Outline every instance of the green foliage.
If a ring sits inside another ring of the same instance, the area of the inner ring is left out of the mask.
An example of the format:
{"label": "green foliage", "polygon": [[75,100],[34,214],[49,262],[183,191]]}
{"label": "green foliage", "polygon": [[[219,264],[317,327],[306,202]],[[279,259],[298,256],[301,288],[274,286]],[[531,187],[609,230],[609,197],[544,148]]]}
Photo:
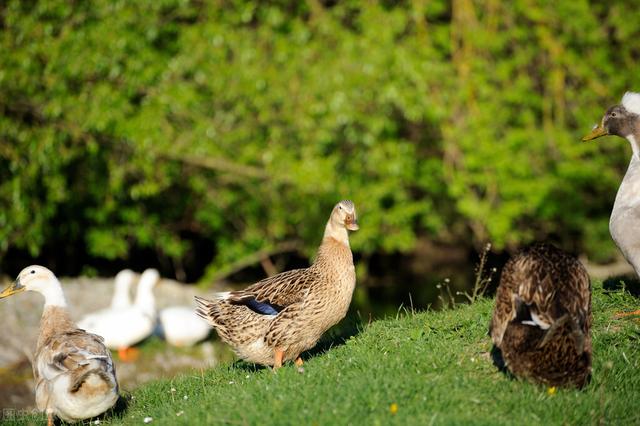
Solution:
{"label": "green foliage", "polygon": [[606,257],[613,247],[608,236],[606,219],[629,152],[623,141],[581,144],[578,139],[625,90],[639,87],[638,73],[633,72],[640,34],[640,16],[631,0],[592,5],[587,2],[485,1],[342,2],[330,7],[317,2],[275,2],[105,1],[84,2],[12,0],[0,5],[0,204],[0,256],[11,248],[28,249],[32,255],[66,240],[80,241],[94,257],[123,258],[135,247],[150,248],[160,256],[178,261],[193,251],[191,235],[216,243],[210,273],[259,251],[294,241],[310,256],[333,204],[343,197],[355,200],[363,225],[353,239],[353,248],[365,254],[411,250],[419,237],[476,245],[491,239],[498,250],[553,235],[570,246]]}
{"label": "green foliage", "polygon": [[[489,354],[491,344],[486,332],[494,301],[482,298],[476,303],[441,312],[409,313],[398,318],[376,321],[345,343],[307,360],[302,374],[290,363],[274,374],[270,369],[255,371],[247,364],[226,365],[148,384],[135,390],[128,408],[112,417],[101,420],[101,424],[141,424],[145,417],[152,417],[152,425],[235,424],[293,425],[304,424],[332,425],[353,424],[383,425],[466,424],[508,425],[577,424],[637,424],[640,416],[635,408],[640,397],[640,356],[638,342],[638,322],[631,319],[613,319],[616,311],[637,308],[637,300],[624,291],[606,292],[598,282],[594,287],[593,308],[593,373],[591,382],[582,390],[560,389],[554,394],[545,387],[510,378],[493,367]],[[42,423],[44,415],[5,419],[9,426]],[[397,413],[392,413],[391,404],[397,404]]]}

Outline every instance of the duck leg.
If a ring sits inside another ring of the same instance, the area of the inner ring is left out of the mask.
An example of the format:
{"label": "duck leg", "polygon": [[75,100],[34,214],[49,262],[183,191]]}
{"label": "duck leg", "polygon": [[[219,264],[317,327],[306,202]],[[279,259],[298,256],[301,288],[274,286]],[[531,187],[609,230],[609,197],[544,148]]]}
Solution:
{"label": "duck leg", "polygon": [[298,356],[294,362],[297,367],[302,367],[304,363],[304,362],[300,356]]}
{"label": "duck leg", "polygon": [[571,320],[568,314],[565,314],[558,319],[559,320],[554,321],[551,325],[546,331],[546,333],[542,341],[538,346],[539,349],[544,347],[554,336],[557,331],[569,321]]}
{"label": "duck leg", "polygon": [[637,311],[619,313],[614,316],[617,318],[621,318],[629,316],[640,316],[640,310],[635,310]]}
{"label": "duck leg", "polygon": [[47,413],[47,426],[54,426],[53,415],[52,413]]}
{"label": "duck leg", "polygon": [[277,349],[273,352],[275,352],[274,357],[274,361],[273,370],[275,371],[280,368],[282,367],[284,352],[284,351]]}

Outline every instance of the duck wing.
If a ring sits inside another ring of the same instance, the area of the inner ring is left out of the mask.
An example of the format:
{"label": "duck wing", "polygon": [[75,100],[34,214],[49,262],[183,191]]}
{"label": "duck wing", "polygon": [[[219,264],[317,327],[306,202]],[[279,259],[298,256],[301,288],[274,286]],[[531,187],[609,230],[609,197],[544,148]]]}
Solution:
{"label": "duck wing", "polygon": [[89,371],[102,377],[104,381],[116,386],[115,370],[110,353],[103,343],[102,337],[83,331],[85,330],[77,329],[54,334],[48,338],[37,348],[34,360],[34,375],[37,382],[43,380],[52,381],[62,374],[70,374],[70,391],[74,391],[81,387]]}
{"label": "duck wing", "polygon": [[306,296],[311,288],[322,279],[321,275],[317,272],[309,268],[287,271],[262,280],[254,284],[243,290],[230,292],[225,298],[232,304],[242,304],[259,313],[267,315],[275,315],[286,307],[292,304],[303,300]]}

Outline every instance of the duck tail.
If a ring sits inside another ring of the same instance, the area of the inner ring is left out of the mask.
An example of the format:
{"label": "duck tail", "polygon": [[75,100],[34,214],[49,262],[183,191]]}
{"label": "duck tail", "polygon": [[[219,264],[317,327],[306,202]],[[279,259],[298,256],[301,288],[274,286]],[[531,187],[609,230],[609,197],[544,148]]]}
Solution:
{"label": "duck tail", "polygon": [[229,306],[225,298],[220,297],[210,300],[197,296],[195,296],[196,306],[196,314],[203,319],[213,327],[214,327],[219,334],[226,334],[229,325],[227,319],[230,318]]}
{"label": "duck tail", "polygon": [[209,300],[198,296],[194,296],[195,301],[197,306],[195,311],[197,315],[209,323],[210,325],[215,326],[214,318],[216,318],[219,314],[219,310],[216,306],[218,301],[216,300]]}
{"label": "duck tail", "polygon": [[92,392],[96,392],[103,388],[105,392],[113,387],[117,386],[110,375],[105,372],[102,368],[94,368],[84,372],[74,379],[71,383],[69,390],[72,393],[76,393],[82,389],[88,387],[92,388]]}
{"label": "duck tail", "polygon": [[235,303],[228,297],[220,297],[210,300],[195,296],[196,308],[196,314],[203,319],[214,328],[221,339],[236,348],[239,345],[248,340],[253,340],[264,333],[270,319],[274,317],[277,312],[273,307],[260,305],[258,308]]}

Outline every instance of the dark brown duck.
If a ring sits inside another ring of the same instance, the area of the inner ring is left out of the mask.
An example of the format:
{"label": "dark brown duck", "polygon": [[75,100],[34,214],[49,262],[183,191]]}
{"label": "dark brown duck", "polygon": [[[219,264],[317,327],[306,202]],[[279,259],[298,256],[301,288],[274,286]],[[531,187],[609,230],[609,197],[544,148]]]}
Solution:
{"label": "dark brown duck", "polygon": [[591,321],[591,290],[589,277],[583,265],[574,257],[550,244],[536,244],[510,259],[503,270],[496,296],[496,304],[490,326],[490,332],[498,357],[502,359],[505,368],[513,375],[550,386],[584,386],[590,378],[592,345],[590,333]]}

